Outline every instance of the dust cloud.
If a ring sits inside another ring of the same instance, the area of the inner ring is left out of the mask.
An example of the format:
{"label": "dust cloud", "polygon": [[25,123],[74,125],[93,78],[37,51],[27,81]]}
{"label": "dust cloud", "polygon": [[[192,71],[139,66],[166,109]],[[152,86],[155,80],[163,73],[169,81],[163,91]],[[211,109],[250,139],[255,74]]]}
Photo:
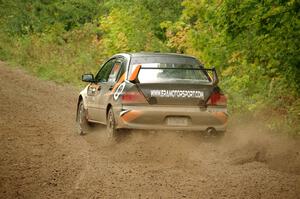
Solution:
{"label": "dust cloud", "polygon": [[115,142],[107,142],[105,136],[105,126],[99,126],[94,129],[93,135],[87,135],[86,139],[93,144],[110,149],[118,158],[128,158],[128,154],[135,154],[140,161],[157,162],[161,164],[170,165],[176,164],[184,167],[192,161],[199,160],[214,161],[215,154],[221,155],[223,160],[233,165],[241,165],[253,162],[258,162],[266,165],[271,169],[294,174],[300,175],[300,144],[299,140],[291,138],[284,134],[277,134],[270,132],[266,126],[260,121],[244,122],[235,123],[234,121],[230,121],[230,126],[224,137],[204,137],[198,132],[187,132],[179,131],[175,132],[167,131],[147,131],[135,130],[128,132]]}

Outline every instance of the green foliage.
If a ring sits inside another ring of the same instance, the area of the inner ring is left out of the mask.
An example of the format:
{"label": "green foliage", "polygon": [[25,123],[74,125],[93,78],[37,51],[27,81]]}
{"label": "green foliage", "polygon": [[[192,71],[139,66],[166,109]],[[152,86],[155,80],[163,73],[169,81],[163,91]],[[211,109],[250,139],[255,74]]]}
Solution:
{"label": "green foliage", "polygon": [[[54,30],[49,32],[40,34],[36,33],[29,36],[16,38],[12,41],[6,42],[0,42],[0,55],[2,59],[21,65],[31,72],[44,79],[54,80],[61,83],[71,83],[77,85],[81,83],[80,79],[82,74],[85,72],[96,72],[99,68],[99,64],[103,61],[103,57],[99,56],[99,52],[101,52],[101,46],[94,33],[96,28],[93,24],[87,24],[80,28],[67,32],[62,36],[57,38],[57,34]],[[68,39],[63,40],[64,36]],[[9,40],[9,36],[8,38],[5,40]]]}
{"label": "green foliage", "polygon": [[[24,66],[29,70],[42,77],[48,79],[53,79],[60,82],[69,82],[78,84],[82,73],[90,71],[94,72],[99,69],[99,64],[106,58],[117,52],[132,51],[168,51],[160,37],[164,34],[164,30],[159,25],[162,20],[170,20],[174,21],[179,17],[181,8],[180,1],[174,0],[167,0],[160,4],[155,1],[142,0],[144,1],[132,0],[125,1],[113,0],[106,1],[98,0],[55,0],[51,1],[45,0],[38,0],[18,1],[20,0],[4,1],[0,0],[0,20],[1,32],[0,55],[1,59],[10,60]],[[155,16],[151,13],[156,11]],[[164,7],[160,7],[163,3]]]}
{"label": "green foliage", "polygon": [[113,9],[108,16],[101,18],[100,23],[100,30],[103,36],[102,38],[103,46],[105,50],[104,53],[108,56],[115,53],[120,52],[152,51],[158,51],[162,49],[165,50],[163,43],[153,34],[152,27],[148,25],[151,24],[151,16],[149,12],[143,7],[127,9]]}
{"label": "green foliage", "polygon": [[109,11],[107,15],[100,18],[100,23],[99,32],[101,32],[105,54],[110,55],[119,52],[123,52],[127,51],[131,52],[142,51],[168,51],[164,44],[165,35],[164,31],[160,26],[160,22],[167,20],[175,21],[179,16],[181,8],[180,1],[176,0],[167,0],[159,3],[155,0],[129,0],[125,2],[118,0],[111,1],[107,1],[105,5]]}
{"label": "green foliage", "polygon": [[168,41],[167,45],[177,51],[192,54],[198,57],[207,65],[216,65],[221,72],[222,76],[221,85],[229,96],[231,112],[236,113],[255,112],[263,110],[267,107],[272,110],[270,116],[278,114],[287,115],[285,123],[295,124],[300,123],[299,118],[300,108],[297,104],[300,96],[300,70],[299,66],[300,42],[300,27],[299,12],[300,6],[299,2],[293,0],[285,1],[278,1],[272,0],[264,1],[252,0],[244,1],[228,0],[224,1],[210,0],[186,0],[181,4],[185,7],[181,16],[180,20],[175,23],[165,22],[160,25],[167,28]]}
{"label": "green foliage", "polygon": [[18,1],[20,0],[5,1],[3,0],[0,5],[1,10],[0,12],[0,16],[3,20],[2,21],[2,25],[5,29],[5,30],[11,34],[23,35],[32,33],[43,32],[47,29],[56,24],[62,24],[64,30],[68,31],[85,24],[86,23],[91,22],[95,19],[101,14],[100,9],[101,3],[99,3],[103,1],[97,0],[51,0],[53,1],[45,0],[34,0]]}

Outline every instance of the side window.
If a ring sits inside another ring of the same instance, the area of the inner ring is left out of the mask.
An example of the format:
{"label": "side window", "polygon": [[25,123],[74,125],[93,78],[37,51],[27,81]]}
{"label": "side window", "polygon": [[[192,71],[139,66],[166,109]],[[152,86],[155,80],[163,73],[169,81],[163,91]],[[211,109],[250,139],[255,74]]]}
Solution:
{"label": "side window", "polygon": [[121,64],[123,64],[118,61],[116,61],[112,70],[109,76],[109,80],[107,81],[111,82],[115,82],[117,78],[118,72],[120,71],[121,65]]}
{"label": "side window", "polygon": [[105,64],[102,67],[96,76],[95,79],[98,82],[107,82],[109,77],[109,75],[111,72],[115,62],[115,59],[113,59],[109,61]]}
{"label": "side window", "polygon": [[126,68],[126,61],[124,60],[121,66],[120,72],[119,73],[117,77],[117,82],[125,72]]}
{"label": "side window", "polygon": [[122,75],[125,71],[126,65],[126,60],[122,58],[118,58],[115,63],[113,68],[109,76],[109,80],[107,81],[116,82],[117,82]]}

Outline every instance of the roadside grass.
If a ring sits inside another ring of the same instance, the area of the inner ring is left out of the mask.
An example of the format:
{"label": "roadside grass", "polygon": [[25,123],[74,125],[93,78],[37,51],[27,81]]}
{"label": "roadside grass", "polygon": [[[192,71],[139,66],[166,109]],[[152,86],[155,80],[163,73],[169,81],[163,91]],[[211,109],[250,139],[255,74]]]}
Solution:
{"label": "roadside grass", "polygon": [[47,35],[34,35],[19,37],[9,37],[3,34],[0,34],[0,58],[14,66],[21,66],[31,73],[43,79],[52,80],[58,83],[66,83],[78,86],[82,86],[81,79],[81,75],[86,72],[90,72],[94,73],[99,70],[100,64],[106,58],[101,55],[101,43],[89,33],[82,30],[81,31],[69,33],[64,35],[59,36],[55,35],[51,36]]}

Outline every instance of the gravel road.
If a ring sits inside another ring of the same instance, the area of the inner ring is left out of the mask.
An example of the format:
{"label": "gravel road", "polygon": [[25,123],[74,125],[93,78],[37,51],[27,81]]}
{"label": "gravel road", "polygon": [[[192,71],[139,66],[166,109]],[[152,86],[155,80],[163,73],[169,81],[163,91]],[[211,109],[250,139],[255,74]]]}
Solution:
{"label": "gravel road", "polygon": [[104,137],[105,127],[99,126],[85,136],[75,135],[75,114],[78,89],[72,87],[38,79],[19,69],[9,67],[4,63],[0,61],[0,198],[176,198],[300,198],[300,140],[293,140],[284,136],[267,133],[259,122],[249,121],[245,123],[232,121],[228,133],[222,140],[209,140],[202,138],[196,134],[175,132],[162,132],[152,133],[134,132],[129,136],[118,143],[106,143]]}

